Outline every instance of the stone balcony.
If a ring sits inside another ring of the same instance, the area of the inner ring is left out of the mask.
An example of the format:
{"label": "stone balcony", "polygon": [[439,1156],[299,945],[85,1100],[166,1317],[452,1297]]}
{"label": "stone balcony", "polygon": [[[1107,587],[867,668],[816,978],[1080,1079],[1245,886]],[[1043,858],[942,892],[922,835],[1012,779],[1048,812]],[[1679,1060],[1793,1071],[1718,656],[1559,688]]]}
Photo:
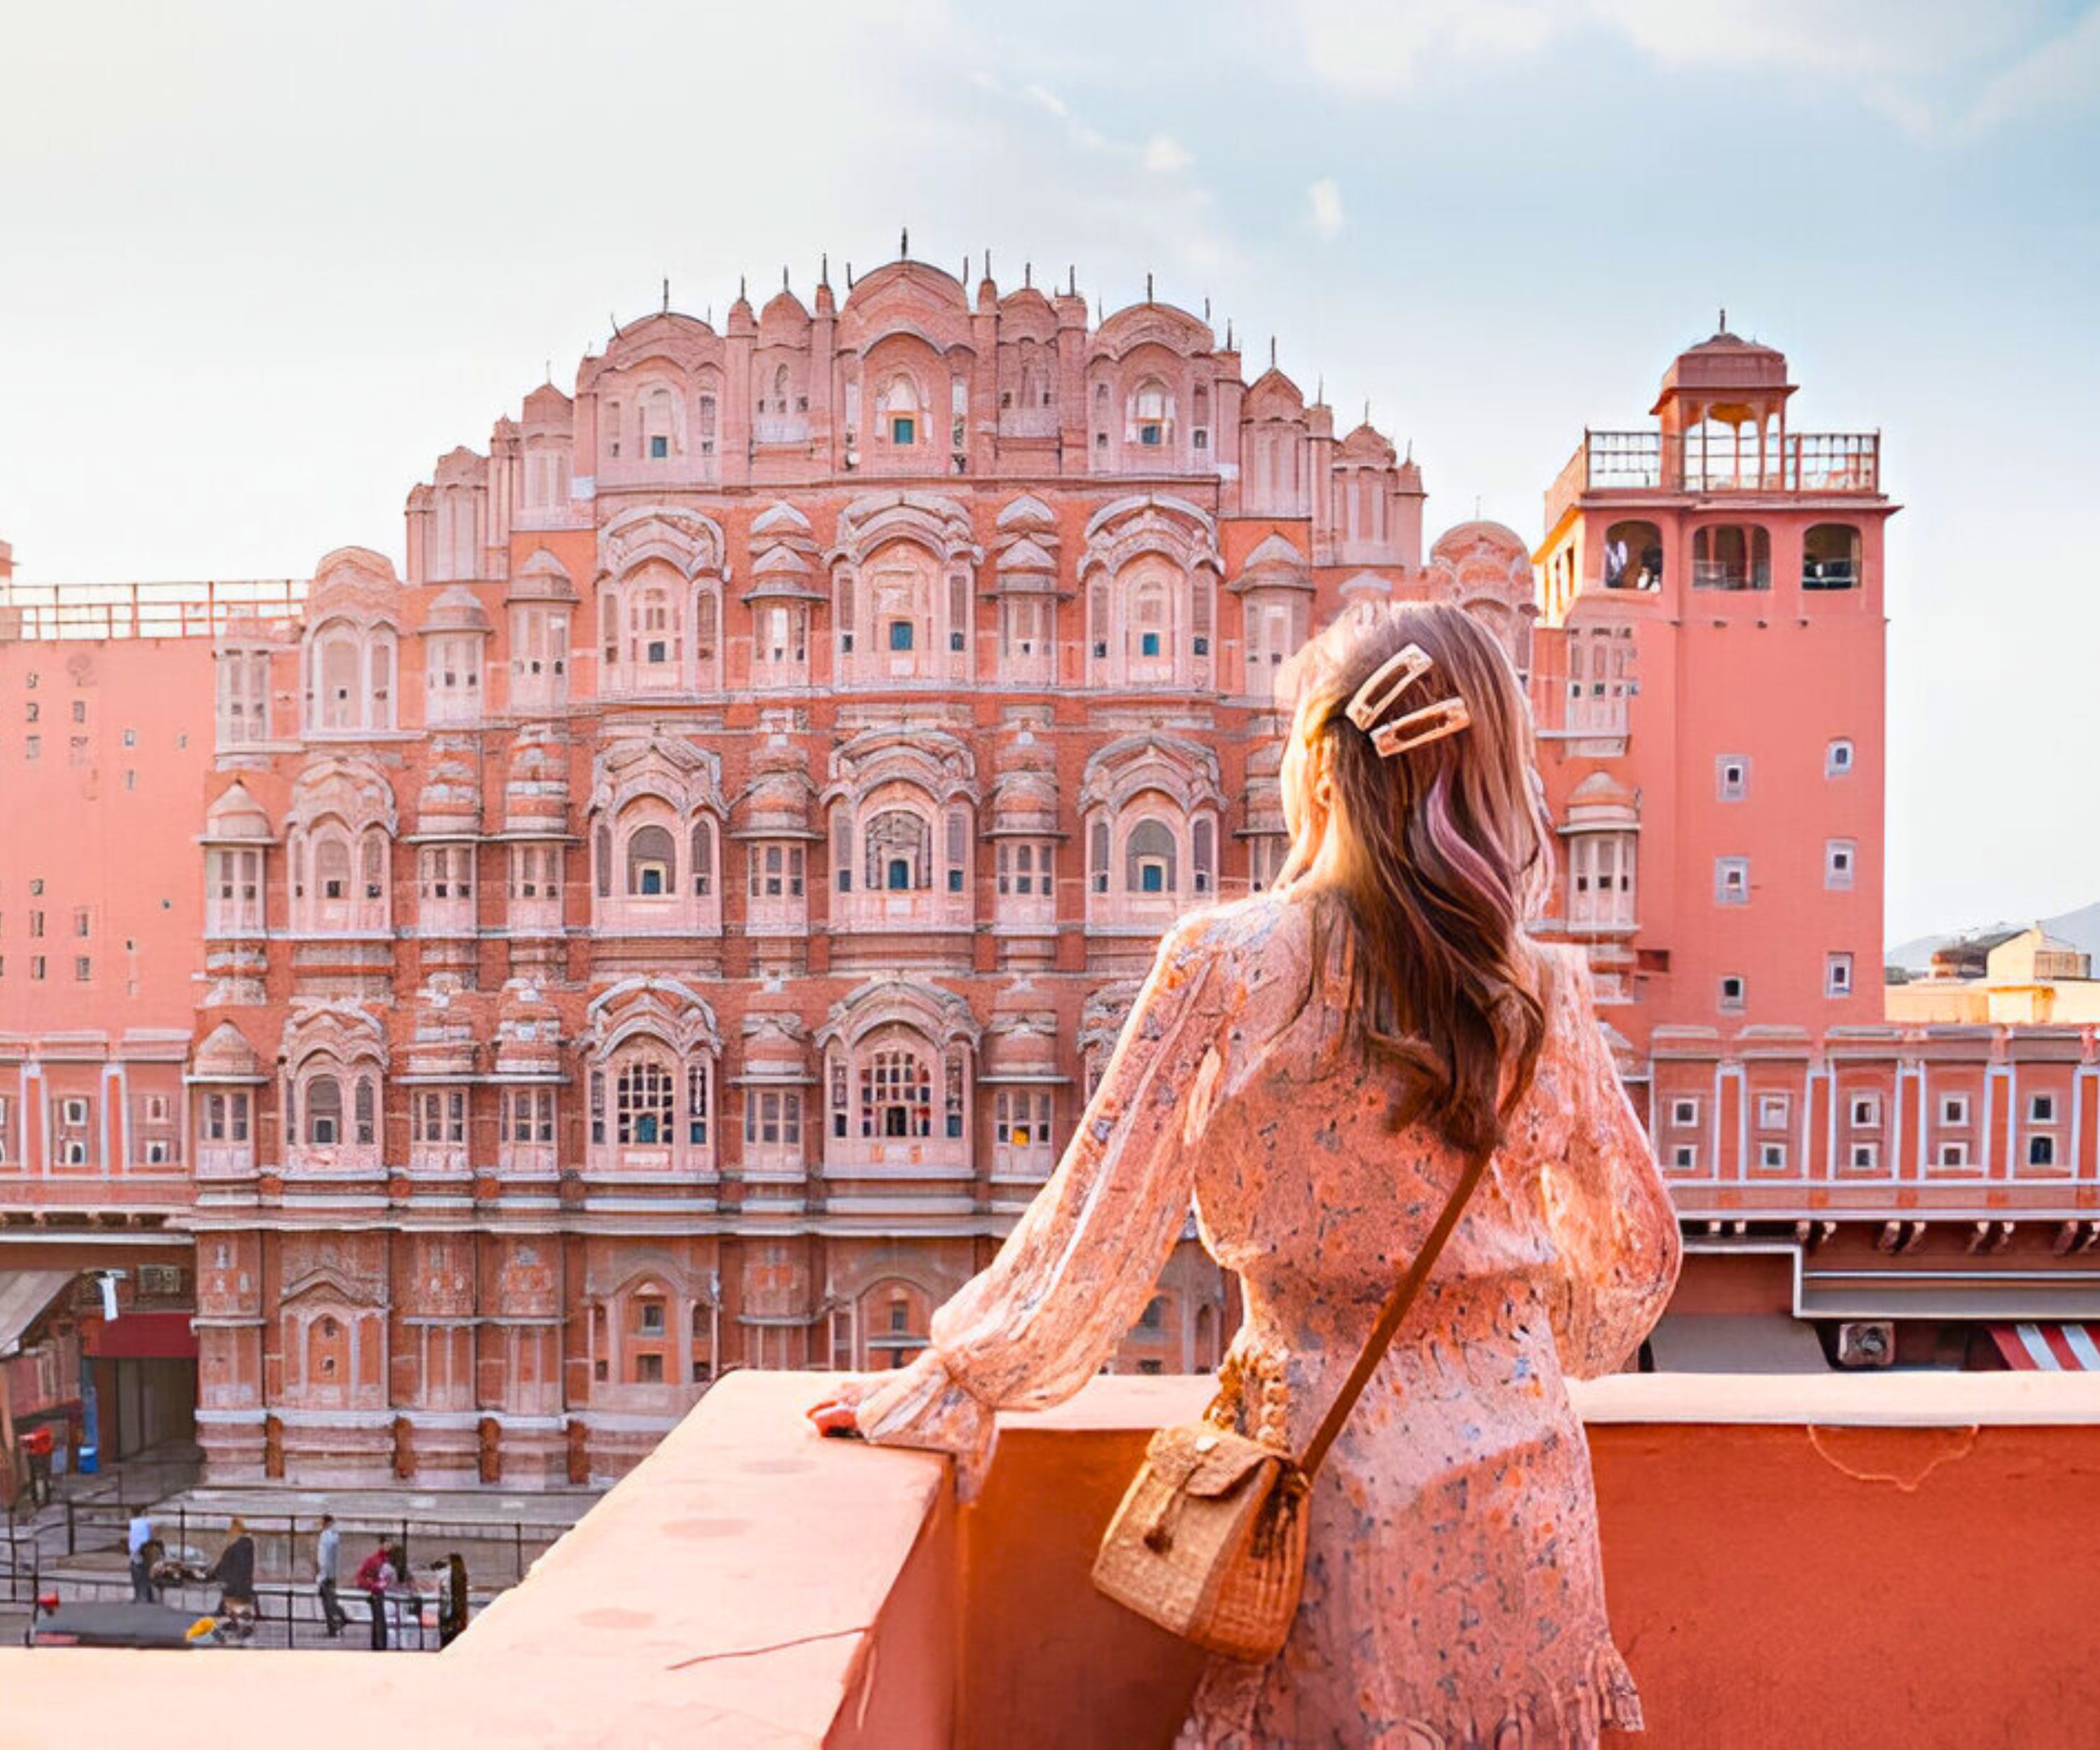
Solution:
{"label": "stone balcony", "polygon": [[[1185,1378],[1099,1379],[1061,1411],[1008,1420],[982,1501],[959,1512],[938,1458],[816,1439],[800,1419],[822,1376],[746,1373],[726,1378],[641,1466],[441,1657],[0,1651],[8,1743],[151,1742],[155,1747],[364,1743],[399,1736],[518,1745],[686,1744],[761,1750],[1125,1750],[1167,1743],[1197,1673],[1197,1655],[1093,1595],[1086,1575],[1096,1539],[1154,1424],[1194,1413],[1208,1382]],[[2089,1375],[1903,1373],[1815,1378],[1628,1375],[1577,1388],[1598,1475],[1613,1624],[1648,1704],[1649,1750],[2066,1745],[2090,1742],[2100,1698],[2090,1627],[2100,1609],[2100,1381]]]}

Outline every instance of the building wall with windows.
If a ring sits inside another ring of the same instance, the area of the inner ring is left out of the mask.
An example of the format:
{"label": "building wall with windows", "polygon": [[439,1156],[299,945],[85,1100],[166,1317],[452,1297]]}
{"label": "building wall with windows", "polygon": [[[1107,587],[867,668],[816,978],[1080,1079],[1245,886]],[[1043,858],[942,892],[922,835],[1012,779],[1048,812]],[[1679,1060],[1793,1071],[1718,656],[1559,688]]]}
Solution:
{"label": "building wall with windows", "polygon": [[[204,963],[189,1078],[196,1123],[201,1434],[215,1476],[537,1482],[616,1473],[728,1366],[881,1368],[917,1351],[931,1311],[979,1267],[1057,1162],[1169,920],[1270,879],[1282,860],[1273,692],[1281,662],[1343,602],[1441,588],[1420,549],[1420,472],[1368,425],[1345,435],[1273,367],[1244,382],[1238,354],[1189,313],[1147,303],[1092,323],[1077,293],[1008,292],[899,262],[835,293],[733,306],[723,329],[667,311],[627,327],[579,368],[573,395],[543,386],[479,452],[454,450],[408,497],[407,575],[360,548],[324,558],[293,622],[246,624],[217,641],[216,746],[203,809]],[[1120,1364],[1165,1372],[1215,1365],[1229,1330],[1223,1285],[1192,1241],[1170,1260]],[[1523,623],[1529,585],[1504,571],[1498,606]]]}

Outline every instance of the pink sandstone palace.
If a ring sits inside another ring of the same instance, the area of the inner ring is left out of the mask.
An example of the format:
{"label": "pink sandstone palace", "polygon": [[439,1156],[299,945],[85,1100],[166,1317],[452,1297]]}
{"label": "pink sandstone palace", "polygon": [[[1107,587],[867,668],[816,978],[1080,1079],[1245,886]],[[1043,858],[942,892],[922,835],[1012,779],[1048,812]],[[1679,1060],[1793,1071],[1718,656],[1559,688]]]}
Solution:
{"label": "pink sandstone palace", "polygon": [[[2077,1320],[2094,1300],[2100,1096],[2090,1030],[1887,1026],[1881,1011],[1885,520],[1877,439],[1793,430],[1785,358],[1722,332],[1670,364],[1648,430],[1590,433],[1548,496],[1542,541],[1474,521],[1423,547],[1423,475],[1368,423],[1345,434],[1273,363],[1248,381],[1229,333],[1152,301],[1092,322],[1077,289],[1008,291],[902,259],[835,291],[734,303],[721,328],[667,310],[632,324],[408,495],[405,578],[377,551],[339,549],[306,582],[30,588],[0,584],[0,1268],[68,1311],[113,1452],[194,1424],[214,1479],[542,1487],[622,1473],[727,1369],[880,1368],[914,1352],[934,1307],[986,1259],[1072,1131],[1162,925],[1185,910],[1260,888],[1282,858],[1273,677],[1308,631],[1353,601],[1449,599],[1487,619],[1531,681],[1564,869],[1551,933],[1586,946],[1632,1087],[1693,1238],[1692,1267],[1652,1359],[1666,1367],[1732,1344],[1754,1364],[1996,1364],[1992,1322]],[[1192,1239],[1122,1351],[1123,1368],[1172,1373],[1214,1364],[1234,1313]],[[77,1272],[121,1270],[114,1322]]]}

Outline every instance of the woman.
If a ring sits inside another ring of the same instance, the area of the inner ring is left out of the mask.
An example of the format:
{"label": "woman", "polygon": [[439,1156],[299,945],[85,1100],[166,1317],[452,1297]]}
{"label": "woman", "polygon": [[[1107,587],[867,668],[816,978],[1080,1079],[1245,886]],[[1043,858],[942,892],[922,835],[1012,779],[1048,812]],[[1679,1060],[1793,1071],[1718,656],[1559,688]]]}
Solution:
{"label": "woman", "polygon": [[1592,1747],[1604,1727],[1639,1728],[1638,1696],[1608,1633],[1588,1452],[1562,1382],[1617,1368],[1660,1314],[1679,1263],[1674,1216],[1595,1019],[1584,961],[1526,937],[1551,880],[1550,844],[1520,685],[1493,637],[1461,610],[1410,605],[1346,616],[1303,654],[1282,782],[1293,850],[1272,893],[1188,919],[1171,932],[1061,1166],[990,1265],[934,1316],[930,1349],[902,1371],[854,1377],[812,1414],[820,1426],[958,1453],[965,1497],[982,1478],[998,1408],[1044,1407],[1074,1393],[1110,1355],[1150,1294],[1193,1198],[1205,1245],[1242,1281],[1246,1314],[1229,1358],[1257,1402],[1283,1395],[1287,1444],[1301,1452],[1401,1272],[1474,1154],[1493,1151],[1467,1210],[1320,1473],[1311,1502],[1304,1596],[1284,1651],[1266,1667],[1213,1660],[1199,1688],[1182,1746]]}

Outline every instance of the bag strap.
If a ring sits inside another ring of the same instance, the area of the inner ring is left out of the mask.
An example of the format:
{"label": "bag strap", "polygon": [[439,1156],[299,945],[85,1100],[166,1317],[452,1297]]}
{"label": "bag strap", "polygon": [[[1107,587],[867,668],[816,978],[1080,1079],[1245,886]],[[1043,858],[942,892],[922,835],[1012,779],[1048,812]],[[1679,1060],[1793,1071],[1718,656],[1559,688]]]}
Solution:
{"label": "bag strap", "polygon": [[[1494,1152],[1491,1146],[1470,1157],[1447,1203],[1407,1271],[1388,1300],[1358,1360],[1321,1422],[1299,1465],[1309,1483],[1344,1425],[1469,1202]],[[1549,1022],[1557,998],[1557,963],[1551,953],[1539,957],[1538,997]]]}
{"label": "bag strap", "polygon": [[1299,1468],[1309,1481],[1341,1430],[1429,1274],[1484,1174],[1493,1150],[1479,1151],[1468,1158],[1458,1184],[1402,1278],[1390,1295],[1358,1360],[1327,1412],[1299,1462]]}

